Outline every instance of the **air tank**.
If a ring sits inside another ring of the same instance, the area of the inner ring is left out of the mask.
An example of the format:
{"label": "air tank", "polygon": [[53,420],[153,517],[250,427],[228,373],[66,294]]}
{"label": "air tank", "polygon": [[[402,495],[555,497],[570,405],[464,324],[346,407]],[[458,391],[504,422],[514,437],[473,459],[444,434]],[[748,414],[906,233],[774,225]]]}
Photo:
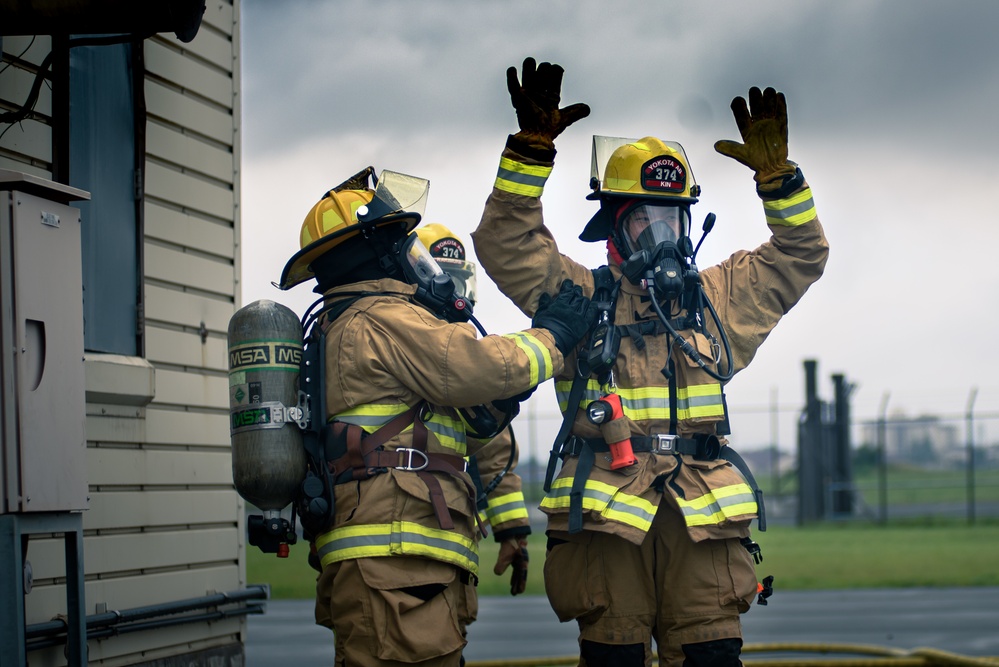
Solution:
{"label": "air tank", "polygon": [[301,324],[297,315],[287,307],[269,300],[258,300],[239,309],[230,319],[228,331],[229,383],[233,482],[239,495],[269,516],[291,503],[306,474],[307,465],[301,429],[302,413],[298,399],[298,383],[303,349]]}

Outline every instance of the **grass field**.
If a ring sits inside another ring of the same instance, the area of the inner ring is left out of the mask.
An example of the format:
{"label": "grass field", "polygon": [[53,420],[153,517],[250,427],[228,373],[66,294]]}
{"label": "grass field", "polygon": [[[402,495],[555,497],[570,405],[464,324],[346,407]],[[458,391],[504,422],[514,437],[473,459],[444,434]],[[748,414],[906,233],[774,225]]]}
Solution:
{"label": "grass field", "polygon": [[[774,575],[776,590],[809,590],[900,587],[999,586],[999,522],[992,520],[970,526],[963,523],[945,521],[893,524],[884,527],[870,524],[835,524],[810,527],[772,526],[764,533],[756,533],[754,537],[762,547],[764,562],[756,567],[760,577]],[[289,559],[280,559],[247,546],[247,581],[251,584],[269,582],[274,599],[303,599],[313,597],[316,573],[306,563],[307,544],[293,545]],[[491,573],[498,547],[488,538],[480,547],[480,595],[509,595],[508,576],[499,577]],[[540,533],[530,536],[529,549],[532,558],[527,593],[544,595],[542,570],[546,538]]]}

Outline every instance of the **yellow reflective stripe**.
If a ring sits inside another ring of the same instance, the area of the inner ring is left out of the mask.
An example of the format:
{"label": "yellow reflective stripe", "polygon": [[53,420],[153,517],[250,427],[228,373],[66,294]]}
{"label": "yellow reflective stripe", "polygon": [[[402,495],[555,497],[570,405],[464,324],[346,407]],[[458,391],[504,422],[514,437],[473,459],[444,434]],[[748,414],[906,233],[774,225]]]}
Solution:
{"label": "yellow reflective stripe", "polygon": [[409,410],[409,406],[403,403],[394,403],[390,404],[367,404],[351,408],[335,415],[332,419],[361,426],[367,433],[371,433],[390,421],[397,416]]}
{"label": "yellow reflective stripe", "polygon": [[[646,532],[650,529],[656,512],[656,506],[640,497],[624,493],[612,485],[588,478],[585,485],[582,498],[582,509],[595,512],[609,520],[632,526]],[[541,502],[541,507],[553,509],[564,509],[570,507],[570,496],[573,480],[567,477],[555,480],[551,490]]]}
{"label": "yellow reflective stripe", "polygon": [[805,189],[787,198],[775,200],[764,200],[763,204],[765,211],[767,223],[773,225],[794,227],[809,222],[818,216],[816,211],[810,188]]}
{"label": "yellow reflective stripe", "polygon": [[542,195],[545,183],[552,171],[552,167],[547,166],[528,165],[503,157],[500,162],[494,187],[499,190],[515,194],[531,197],[538,197]]}
{"label": "yellow reflective stripe", "polygon": [[322,566],[348,559],[405,555],[420,556],[450,563],[467,570],[473,574],[477,573],[478,561],[477,546],[473,540],[453,531],[431,528],[413,522],[397,521],[388,524],[375,524],[341,527],[320,535],[315,542]]}
{"label": "yellow reflective stripe", "polygon": [[720,384],[713,383],[709,384],[694,385],[678,389],[678,418],[682,419],[724,416],[724,405],[722,397],[722,389]]}
{"label": "yellow reflective stripe", "polygon": [[467,441],[464,423],[460,420],[444,414],[435,413],[425,422],[428,429],[435,435],[442,446],[453,450],[458,454],[464,456],[467,449]]}
{"label": "yellow reflective stripe", "polygon": [[524,519],[528,518],[528,513],[524,497],[519,491],[488,499],[486,511],[486,516],[490,524],[494,526],[516,519]]}
{"label": "yellow reflective stripe", "polygon": [[503,334],[503,337],[511,339],[526,355],[529,361],[531,386],[534,386],[549,379],[553,374],[553,366],[549,350],[539,339],[532,335],[522,332]]}
{"label": "yellow reflective stripe", "polygon": [[696,526],[715,525],[734,518],[755,515],[758,510],[754,494],[749,486],[744,483],[740,483],[712,490],[702,496],[688,500],[677,498],[678,504],[688,526]]}
{"label": "yellow reflective stripe", "polygon": [[[623,413],[634,421],[670,419],[669,386],[654,386],[652,387],[626,388],[618,387],[615,392],[621,397]],[[677,413],[678,419],[713,417],[724,417],[724,409],[721,386],[718,382],[679,388],[677,402]],[[590,378],[580,400],[579,409],[585,409],[591,402],[600,398],[604,394],[598,381]],[[567,408],[568,397],[572,381],[558,381],[555,386],[560,410],[564,413]]]}

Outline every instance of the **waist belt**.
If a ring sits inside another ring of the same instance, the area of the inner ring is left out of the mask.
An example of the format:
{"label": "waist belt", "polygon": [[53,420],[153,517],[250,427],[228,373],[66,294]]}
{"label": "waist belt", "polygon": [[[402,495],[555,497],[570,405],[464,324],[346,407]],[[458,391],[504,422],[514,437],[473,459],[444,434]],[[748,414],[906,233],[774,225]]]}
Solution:
{"label": "waist belt", "polygon": [[[344,445],[341,456],[332,459],[329,464],[336,484],[365,479],[392,469],[416,473],[428,488],[431,502],[440,527],[445,530],[455,529],[446,504],[442,487],[432,472],[446,473],[456,478],[464,484],[481,531],[484,537],[486,532],[475,506],[476,493],[471,481],[462,474],[467,471],[467,462],[462,456],[426,452],[428,430],[418,414],[423,403],[419,403],[406,412],[398,416],[373,433],[367,435],[358,425],[336,422],[332,424],[331,433],[334,439],[340,440]],[[409,424],[413,425],[413,447],[400,447],[393,450],[385,450],[383,446],[387,441],[404,430]]]}
{"label": "waist belt", "polygon": [[[633,452],[650,452],[658,454],[688,454],[699,460],[715,460],[721,457],[722,444],[714,434],[697,434],[691,438],[665,434],[656,434],[648,436],[632,436],[630,440]],[[594,452],[607,452],[610,448],[602,438],[583,438],[579,436],[571,436],[560,450],[560,456],[579,456],[586,446]]]}

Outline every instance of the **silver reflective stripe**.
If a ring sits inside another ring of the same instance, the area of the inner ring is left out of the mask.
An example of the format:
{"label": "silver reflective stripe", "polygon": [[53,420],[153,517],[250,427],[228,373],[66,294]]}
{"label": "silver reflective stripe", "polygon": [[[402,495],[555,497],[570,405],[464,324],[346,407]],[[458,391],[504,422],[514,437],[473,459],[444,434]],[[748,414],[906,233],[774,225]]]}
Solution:
{"label": "silver reflective stripe", "polygon": [[547,176],[537,176],[504,168],[502,162],[497,173],[497,178],[510,182],[539,188],[543,188],[547,180]]}
{"label": "silver reflective stripe", "polygon": [[783,208],[771,207],[767,207],[767,216],[780,219],[787,219],[799,214],[804,213],[814,208],[814,202],[811,197],[801,202]]}
{"label": "silver reflective stripe", "polygon": [[430,420],[425,422],[427,429],[436,435],[441,445],[457,451],[463,455],[467,449],[467,443],[466,434],[463,425],[448,417],[437,415]]}
{"label": "silver reflective stripe", "polygon": [[[585,500],[590,499],[596,503],[600,514],[605,515],[612,513],[629,515],[633,517],[647,530],[654,518],[654,514],[628,503],[615,500],[614,495],[592,488],[588,481],[583,493],[583,509],[596,509],[587,506]],[[571,495],[571,486],[561,486],[552,489],[547,495],[545,500],[552,499],[556,501],[548,504],[543,500],[542,505],[553,506],[565,506],[565,500],[560,502],[556,499],[565,499]],[[631,522],[626,522],[630,525],[637,525]]]}
{"label": "silver reflective stripe", "polygon": [[507,520],[511,518],[524,517],[528,516],[525,502],[521,499],[494,505],[490,504],[487,506],[486,515],[490,520],[504,515],[510,512],[511,516]]}
{"label": "silver reflective stripe", "polygon": [[389,415],[385,416],[377,415],[350,415],[346,416],[340,416],[336,417],[337,421],[360,426],[365,428],[378,427],[385,425],[399,415]]}
{"label": "silver reflective stripe", "polygon": [[[692,503],[696,503],[699,499],[679,502],[683,514],[688,524],[692,524],[691,519],[696,517],[694,524],[699,525],[719,523],[729,517],[750,514],[757,511],[755,495],[751,491],[747,493],[740,493],[720,498],[716,496],[714,501],[703,507],[699,508],[692,507]],[[751,505],[753,509],[747,512],[743,507],[734,512],[726,510],[741,505]]]}
{"label": "silver reflective stripe", "polygon": [[552,376],[553,370],[550,364],[550,355],[547,349],[533,336],[520,332],[502,335],[504,337],[512,339],[528,358],[531,370],[531,380],[533,384],[539,384]]}
{"label": "silver reflective stripe", "polygon": [[401,527],[400,523],[346,527],[321,535],[317,541],[317,553],[324,565],[342,560],[357,558],[399,555],[419,555],[455,564],[473,572],[477,569],[478,555],[473,541],[455,532],[428,528],[414,524],[407,524],[419,530],[410,530]]}

